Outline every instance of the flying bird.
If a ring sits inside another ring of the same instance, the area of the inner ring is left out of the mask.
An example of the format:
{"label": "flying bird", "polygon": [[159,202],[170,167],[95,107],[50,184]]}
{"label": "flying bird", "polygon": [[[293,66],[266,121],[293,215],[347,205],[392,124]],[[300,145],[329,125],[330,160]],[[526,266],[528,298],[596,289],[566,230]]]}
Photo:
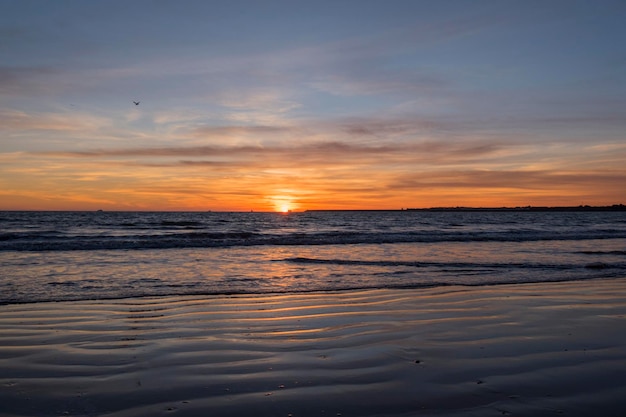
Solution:
{"label": "flying bird", "polygon": [[133,101],[133,102],[136,106],[140,104],[140,101]]}

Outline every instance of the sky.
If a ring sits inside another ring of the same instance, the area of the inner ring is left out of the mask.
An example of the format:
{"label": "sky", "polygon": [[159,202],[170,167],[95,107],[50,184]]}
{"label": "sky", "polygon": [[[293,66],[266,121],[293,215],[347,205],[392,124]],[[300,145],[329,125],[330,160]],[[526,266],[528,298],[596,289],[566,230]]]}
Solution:
{"label": "sky", "polygon": [[0,210],[137,210],[270,211],[321,209],[391,209],[454,206],[488,207],[602,205],[626,203],[626,8],[624,0],[466,0],[166,1],[0,0]]}

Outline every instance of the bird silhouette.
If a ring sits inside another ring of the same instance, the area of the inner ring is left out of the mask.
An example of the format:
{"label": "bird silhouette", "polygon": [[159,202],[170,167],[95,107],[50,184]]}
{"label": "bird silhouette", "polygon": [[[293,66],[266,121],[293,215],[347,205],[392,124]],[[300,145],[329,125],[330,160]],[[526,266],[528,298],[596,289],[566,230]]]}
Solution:
{"label": "bird silhouette", "polygon": [[136,106],[140,104],[140,102],[138,101],[133,101],[133,102]]}

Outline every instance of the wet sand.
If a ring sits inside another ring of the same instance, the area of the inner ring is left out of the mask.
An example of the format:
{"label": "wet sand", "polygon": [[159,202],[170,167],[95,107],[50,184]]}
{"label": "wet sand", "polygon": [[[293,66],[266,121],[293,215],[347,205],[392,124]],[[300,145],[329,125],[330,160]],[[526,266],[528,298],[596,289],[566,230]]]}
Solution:
{"label": "wet sand", "polygon": [[562,283],[395,290],[381,290],[258,296],[165,297],[98,301],[45,303],[0,306],[0,416],[394,416],[626,416],[626,279]]}

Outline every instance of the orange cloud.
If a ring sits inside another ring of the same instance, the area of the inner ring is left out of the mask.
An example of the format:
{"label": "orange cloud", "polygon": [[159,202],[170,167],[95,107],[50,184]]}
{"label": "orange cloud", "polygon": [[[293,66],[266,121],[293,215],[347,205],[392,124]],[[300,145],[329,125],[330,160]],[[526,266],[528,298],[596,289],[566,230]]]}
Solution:
{"label": "orange cloud", "polygon": [[[583,152],[571,144],[543,146],[490,136],[481,137],[402,139],[430,126],[426,121],[399,122],[344,120],[322,125],[316,133],[306,125],[278,126],[272,125],[197,127],[187,132],[211,144],[171,146],[89,147],[83,145],[80,149],[38,152],[17,152],[0,154],[1,209],[51,208],[65,209],[178,210],[240,210],[271,211],[284,209],[345,208],[391,208],[457,205],[474,206],[588,204],[611,204],[626,201],[622,185],[626,172],[618,162],[623,155],[624,147],[591,145]],[[276,135],[298,139],[272,141]],[[334,131],[339,139],[328,140]],[[603,161],[603,169],[598,167],[597,161]],[[397,140],[378,139],[394,136]]]}

